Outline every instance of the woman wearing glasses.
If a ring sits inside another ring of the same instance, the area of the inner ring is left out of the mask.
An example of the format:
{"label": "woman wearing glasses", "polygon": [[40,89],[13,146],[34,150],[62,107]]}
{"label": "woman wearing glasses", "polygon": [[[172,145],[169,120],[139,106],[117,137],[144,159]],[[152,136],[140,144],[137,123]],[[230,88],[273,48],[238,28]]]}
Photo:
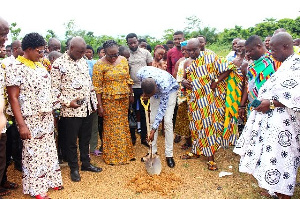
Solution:
{"label": "woman wearing glasses", "polygon": [[22,161],[23,167],[23,190],[24,194],[29,194],[38,199],[49,198],[47,194],[49,187],[57,190],[62,188],[62,181],[60,168],[58,164],[57,154],[54,137],[54,125],[52,112],[51,79],[45,67],[38,61],[44,52],[45,41],[43,37],[37,33],[29,33],[22,39],[22,48],[25,54],[17,58],[15,63],[11,67],[7,67],[6,80],[7,90],[13,114],[14,114],[23,143]]}
{"label": "woman wearing glasses", "polygon": [[106,55],[96,62],[93,71],[93,83],[97,94],[98,106],[98,115],[103,118],[103,158],[106,163],[111,165],[124,164],[128,163],[131,160],[135,160],[134,155],[129,128],[128,119],[128,114],[129,100],[131,103],[134,101],[132,87],[133,81],[130,79],[128,62],[126,58],[122,56],[119,56],[118,44],[112,40],[108,40],[103,45]]}

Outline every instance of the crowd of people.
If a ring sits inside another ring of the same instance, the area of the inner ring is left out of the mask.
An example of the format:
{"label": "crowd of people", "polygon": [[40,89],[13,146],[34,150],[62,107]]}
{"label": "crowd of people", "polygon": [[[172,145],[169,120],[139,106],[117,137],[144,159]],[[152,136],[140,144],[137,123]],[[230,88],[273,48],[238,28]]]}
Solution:
{"label": "crowd of people", "polygon": [[[0,197],[10,194],[10,190],[18,188],[18,184],[8,181],[7,168],[13,162],[16,170],[22,171],[23,194],[28,194],[38,199],[48,198],[48,189],[60,190],[64,188],[61,175],[60,164],[67,162],[70,169],[70,177],[73,182],[80,182],[79,162],[81,171],[101,172],[102,168],[90,164],[90,155],[100,156],[106,164],[112,165],[129,164],[136,159],[134,148],[138,134],[143,147],[149,148],[149,141],[153,148],[140,160],[144,161],[151,155],[157,155],[158,148],[157,141],[160,129],[165,140],[165,156],[167,165],[171,168],[175,167],[173,145],[184,138],[186,142],[180,147],[184,151],[180,159],[194,159],[203,156],[207,157],[207,169],[213,171],[219,170],[214,156],[220,147],[234,146],[234,152],[241,156],[239,170],[253,175],[257,180],[260,187],[266,190],[265,195],[275,195],[281,198],[291,198],[295,187],[298,168],[300,164],[300,56],[299,39],[294,39],[283,29],[279,29],[262,41],[260,36],[254,35],[244,39],[233,38],[231,51],[225,58],[206,48],[206,38],[203,34],[185,41],[183,31],[178,31],[173,34],[173,40],[155,47],[153,52],[146,40],[141,39],[134,33],[129,33],[126,37],[127,46],[120,46],[115,40],[108,40],[95,51],[83,38],[78,36],[68,39],[66,52],[61,53],[61,42],[56,38],[51,38],[48,42],[38,33],[29,33],[21,40],[16,40],[4,47],[9,31],[9,23],[0,17],[0,44],[6,51],[2,57],[0,71],[0,159]],[[146,115],[142,102],[150,101],[150,121],[146,120]],[[129,113],[135,115],[135,125],[129,125]],[[147,122],[151,125],[148,133]]]}

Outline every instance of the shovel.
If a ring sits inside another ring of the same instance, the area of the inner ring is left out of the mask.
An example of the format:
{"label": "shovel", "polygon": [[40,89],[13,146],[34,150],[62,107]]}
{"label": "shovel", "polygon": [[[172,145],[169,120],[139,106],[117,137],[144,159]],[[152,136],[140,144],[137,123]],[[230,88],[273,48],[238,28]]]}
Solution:
{"label": "shovel", "polygon": [[[146,158],[145,163],[146,169],[149,175],[155,175],[153,174],[159,175],[161,171],[162,167],[161,166],[161,161],[158,155],[155,154],[154,156],[152,153],[152,141],[149,141],[150,149],[150,155]],[[147,103],[147,104],[144,103],[142,95],[140,99],[140,100],[145,110],[146,120],[147,130],[147,134],[149,138],[150,132],[149,115],[148,116],[150,100],[148,98]]]}

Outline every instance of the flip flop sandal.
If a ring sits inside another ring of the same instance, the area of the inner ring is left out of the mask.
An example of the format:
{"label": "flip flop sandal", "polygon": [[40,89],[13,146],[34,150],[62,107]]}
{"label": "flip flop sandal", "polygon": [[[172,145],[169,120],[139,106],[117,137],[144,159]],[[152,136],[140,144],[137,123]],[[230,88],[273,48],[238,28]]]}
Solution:
{"label": "flip flop sandal", "polygon": [[8,189],[17,189],[19,186],[15,183],[8,181],[7,181],[1,185],[3,188]]}
{"label": "flip flop sandal", "polygon": [[99,156],[103,153],[102,152],[98,150],[94,150],[94,152],[92,154],[96,156]]}
{"label": "flip flop sandal", "polygon": [[182,159],[195,159],[200,158],[200,155],[197,155],[190,152],[188,152],[184,155],[179,157]]}
{"label": "flip flop sandal", "polygon": [[217,164],[213,161],[209,161],[207,162],[208,168],[209,170],[214,171],[218,170]]}

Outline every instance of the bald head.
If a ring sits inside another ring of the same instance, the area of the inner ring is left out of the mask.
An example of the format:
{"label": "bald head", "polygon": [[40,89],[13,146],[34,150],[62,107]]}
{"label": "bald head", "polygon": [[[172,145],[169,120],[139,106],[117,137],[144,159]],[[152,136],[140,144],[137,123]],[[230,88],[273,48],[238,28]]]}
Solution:
{"label": "bald head", "polygon": [[293,41],[293,45],[296,46],[300,46],[300,38],[295,39]]}
{"label": "bald head", "polygon": [[287,32],[286,29],[282,28],[278,28],[280,29],[276,29],[273,34],[274,35],[275,35],[281,32]]}
{"label": "bald head", "polygon": [[51,63],[52,65],[54,61],[62,55],[63,54],[57,51],[53,51],[48,54],[48,58]]}
{"label": "bald head", "polygon": [[199,38],[193,38],[189,40],[188,39],[187,46],[187,51],[189,55],[192,59],[196,59],[199,56],[200,52],[200,43],[198,39]]}
{"label": "bald head", "polygon": [[245,53],[245,42],[247,41],[242,39],[237,42],[236,50],[237,54],[242,55],[246,54]]}
{"label": "bald head", "polygon": [[73,46],[84,46],[82,45],[86,46],[85,40],[81,37],[79,36],[75,36],[77,37],[73,37],[70,42],[70,47]]}
{"label": "bald head", "polygon": [[21,47],[21,41],[20,40],[16,40],[12,42],[11,46],[12,48],[16,48]]}
{"label": "bald head", "polygon": [[70,42],[70,46],[68,52],[69,56],[74,60],[77,61],[75,60],[81,59],[84,55],[86,48],[86,43],[82,37],[77,36],[77,37],[72,38]]}
{"label": "bald head", "polygon": [[2,47],[5,43],[8,40],[7,35],[9,32],[9,26],[8,22],[1,17],[0,18],[0,47]]}
{"label": "bald head", "polygon": [[279,32],[272,37],[270,41],[270,47],[272,55],[275,59],[281,62],[282,62],[288,57],[294,53],[293,46],[293,39],[291,35],[286,32]]}
{"label": "bald head", "polygon": [[22,49],[22,44],[20,40],[17,40],[13,41],[11,45],[12,47],[12,53],[15,58],[17,58],[19,55],[22,56],[24,55],[24,51]]}
{"label": "bald head", "polygon": [[50,38],[48,42],[48,46],[49,52],[55,51],[59,51],[60,53],[61,49],[61,43],[58,39],[54,38]]}

